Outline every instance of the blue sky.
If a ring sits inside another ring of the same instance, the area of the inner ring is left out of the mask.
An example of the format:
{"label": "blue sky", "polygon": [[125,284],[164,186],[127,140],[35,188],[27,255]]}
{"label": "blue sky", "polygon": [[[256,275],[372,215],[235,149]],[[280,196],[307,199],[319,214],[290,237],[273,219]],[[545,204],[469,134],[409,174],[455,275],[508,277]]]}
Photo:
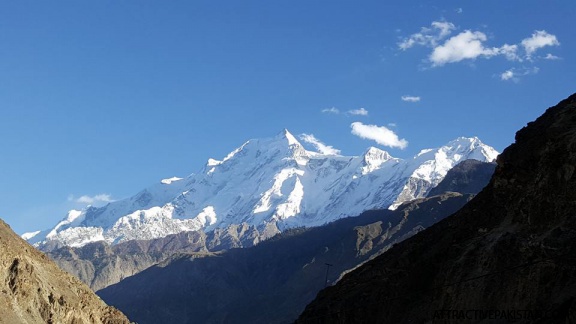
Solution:
{"label": "blue sky", "polygon": [[1,1],[0,11],[0,216],[19,233],[51,227],[70,209],[127,197],[163,178],[188,175],[201,169],[208,158],[221,158],[248,139],[270,137],[286,128],[296,135],[306,133],[347,155],[360,155],[370,146],[377,146],[400,158],[411,157],[423,148],[440,146],[459,136],[477,136],[500,151],[512,142],[516,131],[551,106],[576,91],[576,29],[573,24],[576,8],[573,0],[555,1],[404,1],[393,4],[383,1],[125,1]]}

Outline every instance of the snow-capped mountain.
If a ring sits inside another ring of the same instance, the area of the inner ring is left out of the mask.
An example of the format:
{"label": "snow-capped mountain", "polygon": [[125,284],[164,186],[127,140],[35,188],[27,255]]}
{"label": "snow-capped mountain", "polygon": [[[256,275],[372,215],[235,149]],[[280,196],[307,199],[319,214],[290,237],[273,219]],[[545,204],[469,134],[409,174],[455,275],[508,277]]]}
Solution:
{"label": "snow-capped mountain", "polygon": [[426,195],[430,189],[438,184],[452,167],[462,160],[470,159],[493,161],[499,153],[476,138],[458,138],[439,148],[424,150],[412,159],[403,160],[393,157],[385,151],[371,147],[363,155],[351,157],[335,155],[326,155],[307,150],[289,131],[285,130],[273,138],[249,140],[221,160],[209,159],[202,171],[184,178],[165,179],[130,198],[114,202],[99,208],[89,207],[81,211],[73,210],[52,229],[23,235],[31,243],[40,246],[50,243],[55,246],[66,245],[79,247],[94,241],[104,240],[112,244],[135,239],[153,239],[181,232],[201,229],[208,231],[243,223],[262,229],[269,227],[276,231],[295,226],[318,226],[344,217],[358,215],[364,210],[378,208],[394,208],[403,202]]}

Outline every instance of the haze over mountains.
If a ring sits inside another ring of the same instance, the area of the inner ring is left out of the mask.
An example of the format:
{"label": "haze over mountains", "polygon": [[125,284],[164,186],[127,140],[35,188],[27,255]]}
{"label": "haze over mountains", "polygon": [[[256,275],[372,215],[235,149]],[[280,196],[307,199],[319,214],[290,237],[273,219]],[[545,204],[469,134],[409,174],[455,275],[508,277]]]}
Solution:
{"label": "haze over mountains", "polygon": [[209,159],[202,171],[182,179],[178,178],[165,179],[130,198],[114,202],[100,208],[90,207],[80,211],[74,209],[52,229],[22,235],[30,242],[44,250],[51,250],[64,246],[80,247],[91,242],[102,241],[113,244],[134,240],[149,240],[183,232],[198,230],[209,232],[218,229],[241,228],[242,234],[249,232],[247,246],[273,236],[286,228],[319,226],[347,216],[355,216],[366,210],[378,208],[394,208],[403,202],[426,196],[429,190],[438,184],[450,169],[460,161],[471,159],[488,162],[494,160],[499,153],[476,138],[458,138],[439,148],[423,150],[412,159],[404,160],[392,157],[385,151],[372,147],[362,156],[352,157],[322,154],[308,150],[288,131],[284,130],[273,138],[249,140],[221,160]]}

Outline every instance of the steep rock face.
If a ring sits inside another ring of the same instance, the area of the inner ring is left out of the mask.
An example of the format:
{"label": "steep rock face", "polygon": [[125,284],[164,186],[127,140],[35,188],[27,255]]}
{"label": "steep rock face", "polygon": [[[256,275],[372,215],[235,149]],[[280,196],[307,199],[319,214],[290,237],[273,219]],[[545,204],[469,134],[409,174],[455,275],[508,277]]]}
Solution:
{"label": "steep rock face", "polygon": [[130,322],[121,312],[114,308],[108,306],[85,285],[77,279],[61,270],[43,254],[39,252],[15,234],[4,222],[0,220],[0,265],[3,269],[0,273],[0,323],[98,323],[121,324]]}
{"label": "steep rock face", "polygon": [[445,192],[451,191],[453,192],[477,194],[488,184],[494,172],[497,163],[482,162],[474,159],[469,159],[459,163],[447,173],[443,180],[435,187],[429,191],[428,196],[438,195]]}
{"label": "steep rock face", "polygon": [[322,154],[306,150],[287,130],[273,138],[250,140],[221,160],[210,159],[203,170],[184,179],[174,178],[164,180],[130,198],[114,202],[100,208],[91,207],[81,211],[72,211],[52,229],[24,235],[28,241],[46,251],[65,246],[79,247],[95,241],[104,241],[113,244],[134,240],[149,240],[187,231],[202,230],[206,233],[245,223],[256,228],[264,240],[287,228],[319,226],[341,218],[357,215],[366,210],[378,208],[395,208],[403,202],[425,196],[432,187],[436,186],[454,165],[465,159],[476,159],[490,162],[498,153],[477,138],[458,138],[439,148],[424,150],[412,159],[403,160],[391,157],[388,153],[373,147],[361,156],[351,157]]}
{"label": "steep rock face", "polygon": [[[299,318],[298,323],[337,323],[360,322],[420,323],[429,321],[508,322],[576,323],[576,177],[574,173],[576,162],[576,94],[550,108],[535,121],[530,123],[516,134],[516,141],[500,155],[495,173],[489,185],[460,211],[416,236],[399,244],[394,248],[346,276],[336,285],[323,290]],[[501,311],[496,319],[493,311]]]}
{"label": "steep rock face", "polygon": [[294,320],[306,305],[325,284],[326,276],[326,263],[332,264],[328,274],[328,283],[334,282],[344,273],[429,226],[463,206],[472,196],[450,193],[440,196],[418,200],[402,205],[395,211],[385,210],[369,211],[357,217],[342,219],[326,225],[310,229],[300,228],[292,229],[250,248],[234,249],[218,255],[198,258],[194,255],[177,256],[98,292],[103,299],[127,313],[139,323],[211,323],[216,322],[239,323],[286,323]]}

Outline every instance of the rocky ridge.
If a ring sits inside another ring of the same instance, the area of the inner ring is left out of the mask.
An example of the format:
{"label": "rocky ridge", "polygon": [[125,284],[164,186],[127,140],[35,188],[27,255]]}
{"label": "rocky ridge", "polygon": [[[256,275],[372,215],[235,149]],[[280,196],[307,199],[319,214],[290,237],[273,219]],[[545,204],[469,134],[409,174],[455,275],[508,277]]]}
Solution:
{"label": "rocky ridge", "polygon": [[0,265],[2,269],[0,273],[0,323],[12,324],[17,323],[67,323],[76,324],[85,323],[122,324],[130,322],[120,311],[112,307],[108,306],[83,283],[76,278],[58,268],[54,262],[16,235],[7,224],[0,220]]}

